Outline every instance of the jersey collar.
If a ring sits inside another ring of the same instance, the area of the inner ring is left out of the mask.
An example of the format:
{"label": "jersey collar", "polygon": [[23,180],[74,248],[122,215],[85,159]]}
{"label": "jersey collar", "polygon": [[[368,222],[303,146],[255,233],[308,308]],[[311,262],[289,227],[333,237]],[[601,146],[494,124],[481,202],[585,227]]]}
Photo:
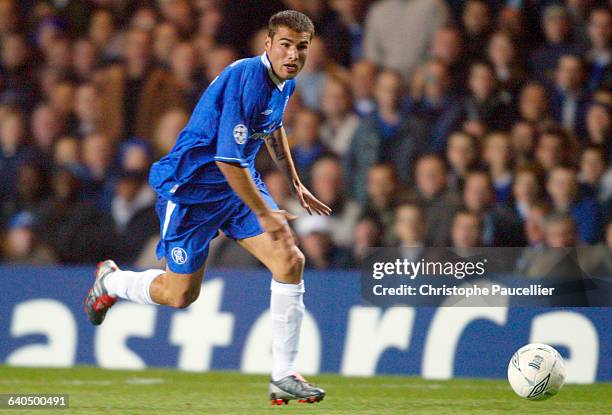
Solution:
{"label": "jersey collar", "polygon": [[264,65],[266,66],[268,74],[270,78],[279,90],[282,92],[285,84],[285,81],[281,81],[276,75],[273,70],[270,62],[266,52],[264,52],[261,56],[261,60]]}

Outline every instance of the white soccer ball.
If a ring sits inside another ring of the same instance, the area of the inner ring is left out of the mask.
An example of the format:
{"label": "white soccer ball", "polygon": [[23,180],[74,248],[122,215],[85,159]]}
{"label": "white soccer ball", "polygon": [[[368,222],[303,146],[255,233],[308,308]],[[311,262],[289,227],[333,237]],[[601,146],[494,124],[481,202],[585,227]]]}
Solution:
{"label": "white soccer ball", "polygon": [[566,371],[562,357],[554,348],[548,345],[535,343],[523,346],[513,355],[508,366],[508,379],[511,386],[515,393],[521,397],[530,400],[543,400],[548,399],[558,393],[561,388],[564,384]]}

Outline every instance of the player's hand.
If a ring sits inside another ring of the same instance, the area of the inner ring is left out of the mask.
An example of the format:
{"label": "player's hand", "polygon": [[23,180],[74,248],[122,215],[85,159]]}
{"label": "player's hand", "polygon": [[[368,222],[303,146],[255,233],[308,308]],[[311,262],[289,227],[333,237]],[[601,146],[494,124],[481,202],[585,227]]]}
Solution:
{"label": "player's hand", "polygon": [[296,220],[297,216],[291,214],[284,210],[280,210],[276,211],[269,211],[257,217],[263,229],[271,235],[273,240],[278,241],[293,241],[295,243],[293,236],[287,222],[288,221]]}
{"label": "player's hand", "polygon": [[294,183],[294,192],[300,203],[303,208],[311,215],[313,211],[320,215],[330,215],[332,211],[331,208],[326,205],[322,202],[317,199],[298,179]]}

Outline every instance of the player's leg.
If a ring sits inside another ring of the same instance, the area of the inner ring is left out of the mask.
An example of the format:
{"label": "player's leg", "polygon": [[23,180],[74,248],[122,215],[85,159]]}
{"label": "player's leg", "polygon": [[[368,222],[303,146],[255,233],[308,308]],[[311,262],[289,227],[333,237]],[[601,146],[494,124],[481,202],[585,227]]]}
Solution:
{"label": "player's leg", "polygon": [[287,238],[275,240],[267,233],[239,240],[239,244],[256,257],[272,272],[270,310],[272,322],[272,355],[273,359],[272,378],[270,385],[270,397],[273,403],[279,404],[287,402],[292,399],[310,403],[322,400],[325,395],[325,391],[308,383],[295,372],[294,364],[298,351],[301,326],[305,310],[303,302],[304,286],[302,279],[305,261],[304,256],[294,242],[287,225]]}

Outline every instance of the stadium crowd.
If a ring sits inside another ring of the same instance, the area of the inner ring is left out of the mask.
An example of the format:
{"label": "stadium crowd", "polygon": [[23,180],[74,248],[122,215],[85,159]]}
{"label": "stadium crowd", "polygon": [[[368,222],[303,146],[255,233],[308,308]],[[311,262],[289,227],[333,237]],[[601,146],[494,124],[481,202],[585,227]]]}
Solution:
{"label": "stadium crowd", "polygon": [[[203,90],[229,64],[238,58],[262,54],[268,16],[287,7],[303,11],[314,20],[317,32],[284,119],[297,169],[312,193],[335,210],[330,217],[308,216],[291,196],[288,184],[263,151],[257,161],[269,191],[280,206],[300,216],[292,223],[310,268],[352,268],[371,246],[526,247],[531,250],[582,245],[612,246],[612,15],[608,3],[590,0],[544,1],[516,0],[268,0],[264,1],[182,0],[133,1],[117,0],[0,0],[0,260],[5,263],[92,263],[107,257],[146,268],[159,266],[153,252],[159,232],[154,193],[146,182],[150,164],[169,151]],[[253,266],[257,263],[222,235],[213,242],[208,264],[219,266]]]}

